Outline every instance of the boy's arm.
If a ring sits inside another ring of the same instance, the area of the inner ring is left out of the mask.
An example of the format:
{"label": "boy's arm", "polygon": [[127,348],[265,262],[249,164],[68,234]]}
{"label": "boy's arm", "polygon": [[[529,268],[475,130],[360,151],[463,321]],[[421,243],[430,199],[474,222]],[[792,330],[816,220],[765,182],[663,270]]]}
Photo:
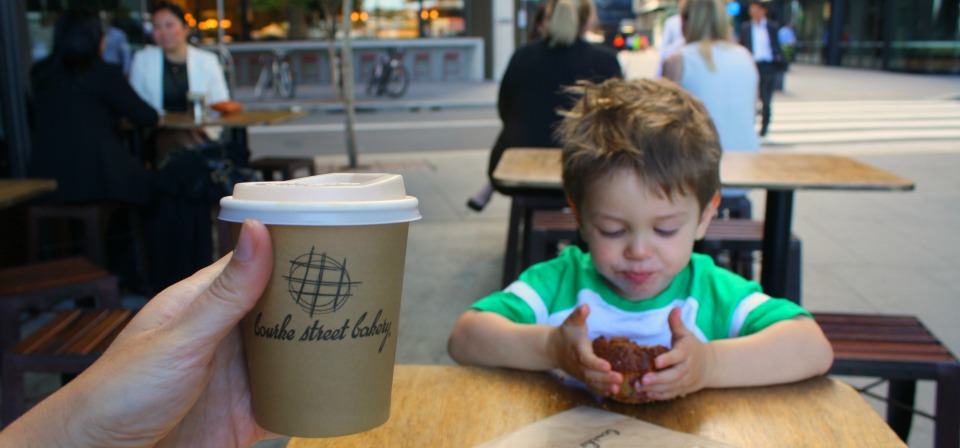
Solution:
{"label": "boy's arm", "polygon": [[664,400],[692,393],[704,388],[722,388],[769,385],[793,382],[826,373],[832,363],[833,357],[832,349],[819,327],[812,319],[802,316],[776,323],[757,333],[747,336],[713,341],[705,344],[698,340],[683,324],[678,310],[672,310],[670,317],[670,326],[673,333],[673,349],[655,359],[655,365],[663,371],[645,374],[642,380],[642,386],[653,399]]}
{"label": "boy's arm", "polygon": [[586,319],[589,314],[589,306],[581,305],[570,314],[560,327],[544,325],[518,324],[496,313],[469,310],[457,322],[448,342],[448,352],[457,363],[496,367],[505,367],[525,370],[542,371],[559,368],[581,380],[597,393],[604,396],[616,394],[623,379],[619,373],[613,371],[610,363],[594,354],[587,332]]}
{"label": "boy's arm", "polygon": [[766,385],[792,382],[823,374],[828,371],[833,361],[833,350],[816,321],[804,316],[799,316],[790,320],[778,322],[757,333],[743,337],[720,340],[712,342],[716,363],[716,370],[706,387],[729,387]]}
{"label": "boy's arm", "polygon": [[557,367],[551,359],[547,351],[550,335],[557,327],[541,325],[517,324],[496,313],[473,310],[469,310],[458,319],[448,341],[448,352],[457,363],[495,367],[506,367],[527,370],[542,371]]}

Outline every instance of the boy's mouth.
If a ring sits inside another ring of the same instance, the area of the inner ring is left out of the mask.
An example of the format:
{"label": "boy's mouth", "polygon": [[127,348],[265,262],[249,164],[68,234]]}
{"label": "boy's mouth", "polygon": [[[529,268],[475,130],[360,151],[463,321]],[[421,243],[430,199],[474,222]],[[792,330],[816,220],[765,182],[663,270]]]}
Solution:
{"label": "boy's mouth", "polygon": [[639,284],[643,284],[652,277],[653,273],[649,272],[623,272],[623,276],[628,280],[634,283]]}

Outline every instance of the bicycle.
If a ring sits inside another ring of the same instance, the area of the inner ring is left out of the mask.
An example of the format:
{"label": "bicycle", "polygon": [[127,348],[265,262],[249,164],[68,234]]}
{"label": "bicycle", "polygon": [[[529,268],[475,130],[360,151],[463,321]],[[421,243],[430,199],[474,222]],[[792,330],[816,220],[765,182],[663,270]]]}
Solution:
{"label": "bicycle", "polygon": [[291,69],[289,61],[287,59],[287,51],[280,49],[275,49],[269,54],[261,55],[260,60],[261,64],[263,65],[256,84],[254,92],[258,99],[263,99],[268,89],[272,86],[277,94],[281,97],[287,99],[293,98],[296,86],[295,77]]}
{"label": "bicycle", "polygon": [[374,68],[366,89],[367,94],[371,96],[381,96],[385,94],[390,97],[394,98],[398,98],[404,95],[409,87],[410,79],[410,74],[408,69],[404,66],[403,61],[404,51],[401,49],[393,48],[387,50],[387,55],[381,55],[379,62]]}

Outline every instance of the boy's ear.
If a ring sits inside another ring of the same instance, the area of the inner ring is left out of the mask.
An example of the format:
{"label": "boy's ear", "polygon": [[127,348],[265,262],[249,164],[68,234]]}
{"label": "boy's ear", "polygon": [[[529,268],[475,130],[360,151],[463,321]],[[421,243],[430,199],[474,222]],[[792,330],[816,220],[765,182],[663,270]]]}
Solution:
{"label": "boy's ear", "polygon": [[565,196],[568,205],[575,217],[576,221],[579,225],[580,221],[580,217],[579,212],[576,206],[570,198],[569,196]]}
{"label": "boy's ear", "polygon": [[704,237],[709,226],[712,220],[716,215],[720,204],[721,198],[720,192],[718,190],[704,209],[701,214],[699,223],[696,229],[695,239],[700,240]]}

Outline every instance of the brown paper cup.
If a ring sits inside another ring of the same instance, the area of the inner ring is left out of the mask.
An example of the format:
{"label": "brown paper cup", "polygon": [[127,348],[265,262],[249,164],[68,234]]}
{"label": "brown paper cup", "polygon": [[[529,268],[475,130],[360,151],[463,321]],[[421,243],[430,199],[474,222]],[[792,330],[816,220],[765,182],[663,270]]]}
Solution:
{"label": "brown paper cup", "polygon": [[[334,437],[365,431],[385,423],[389,416],[408,228],[408,221],[380,224],[348,225],[295,225],[267,224],[274,247],[274,270],[263,296],[240,324],[246,353],[254,412],[258,424],[271,432],[298,437]],[[234,235],[240,230],[235,224]]]}

